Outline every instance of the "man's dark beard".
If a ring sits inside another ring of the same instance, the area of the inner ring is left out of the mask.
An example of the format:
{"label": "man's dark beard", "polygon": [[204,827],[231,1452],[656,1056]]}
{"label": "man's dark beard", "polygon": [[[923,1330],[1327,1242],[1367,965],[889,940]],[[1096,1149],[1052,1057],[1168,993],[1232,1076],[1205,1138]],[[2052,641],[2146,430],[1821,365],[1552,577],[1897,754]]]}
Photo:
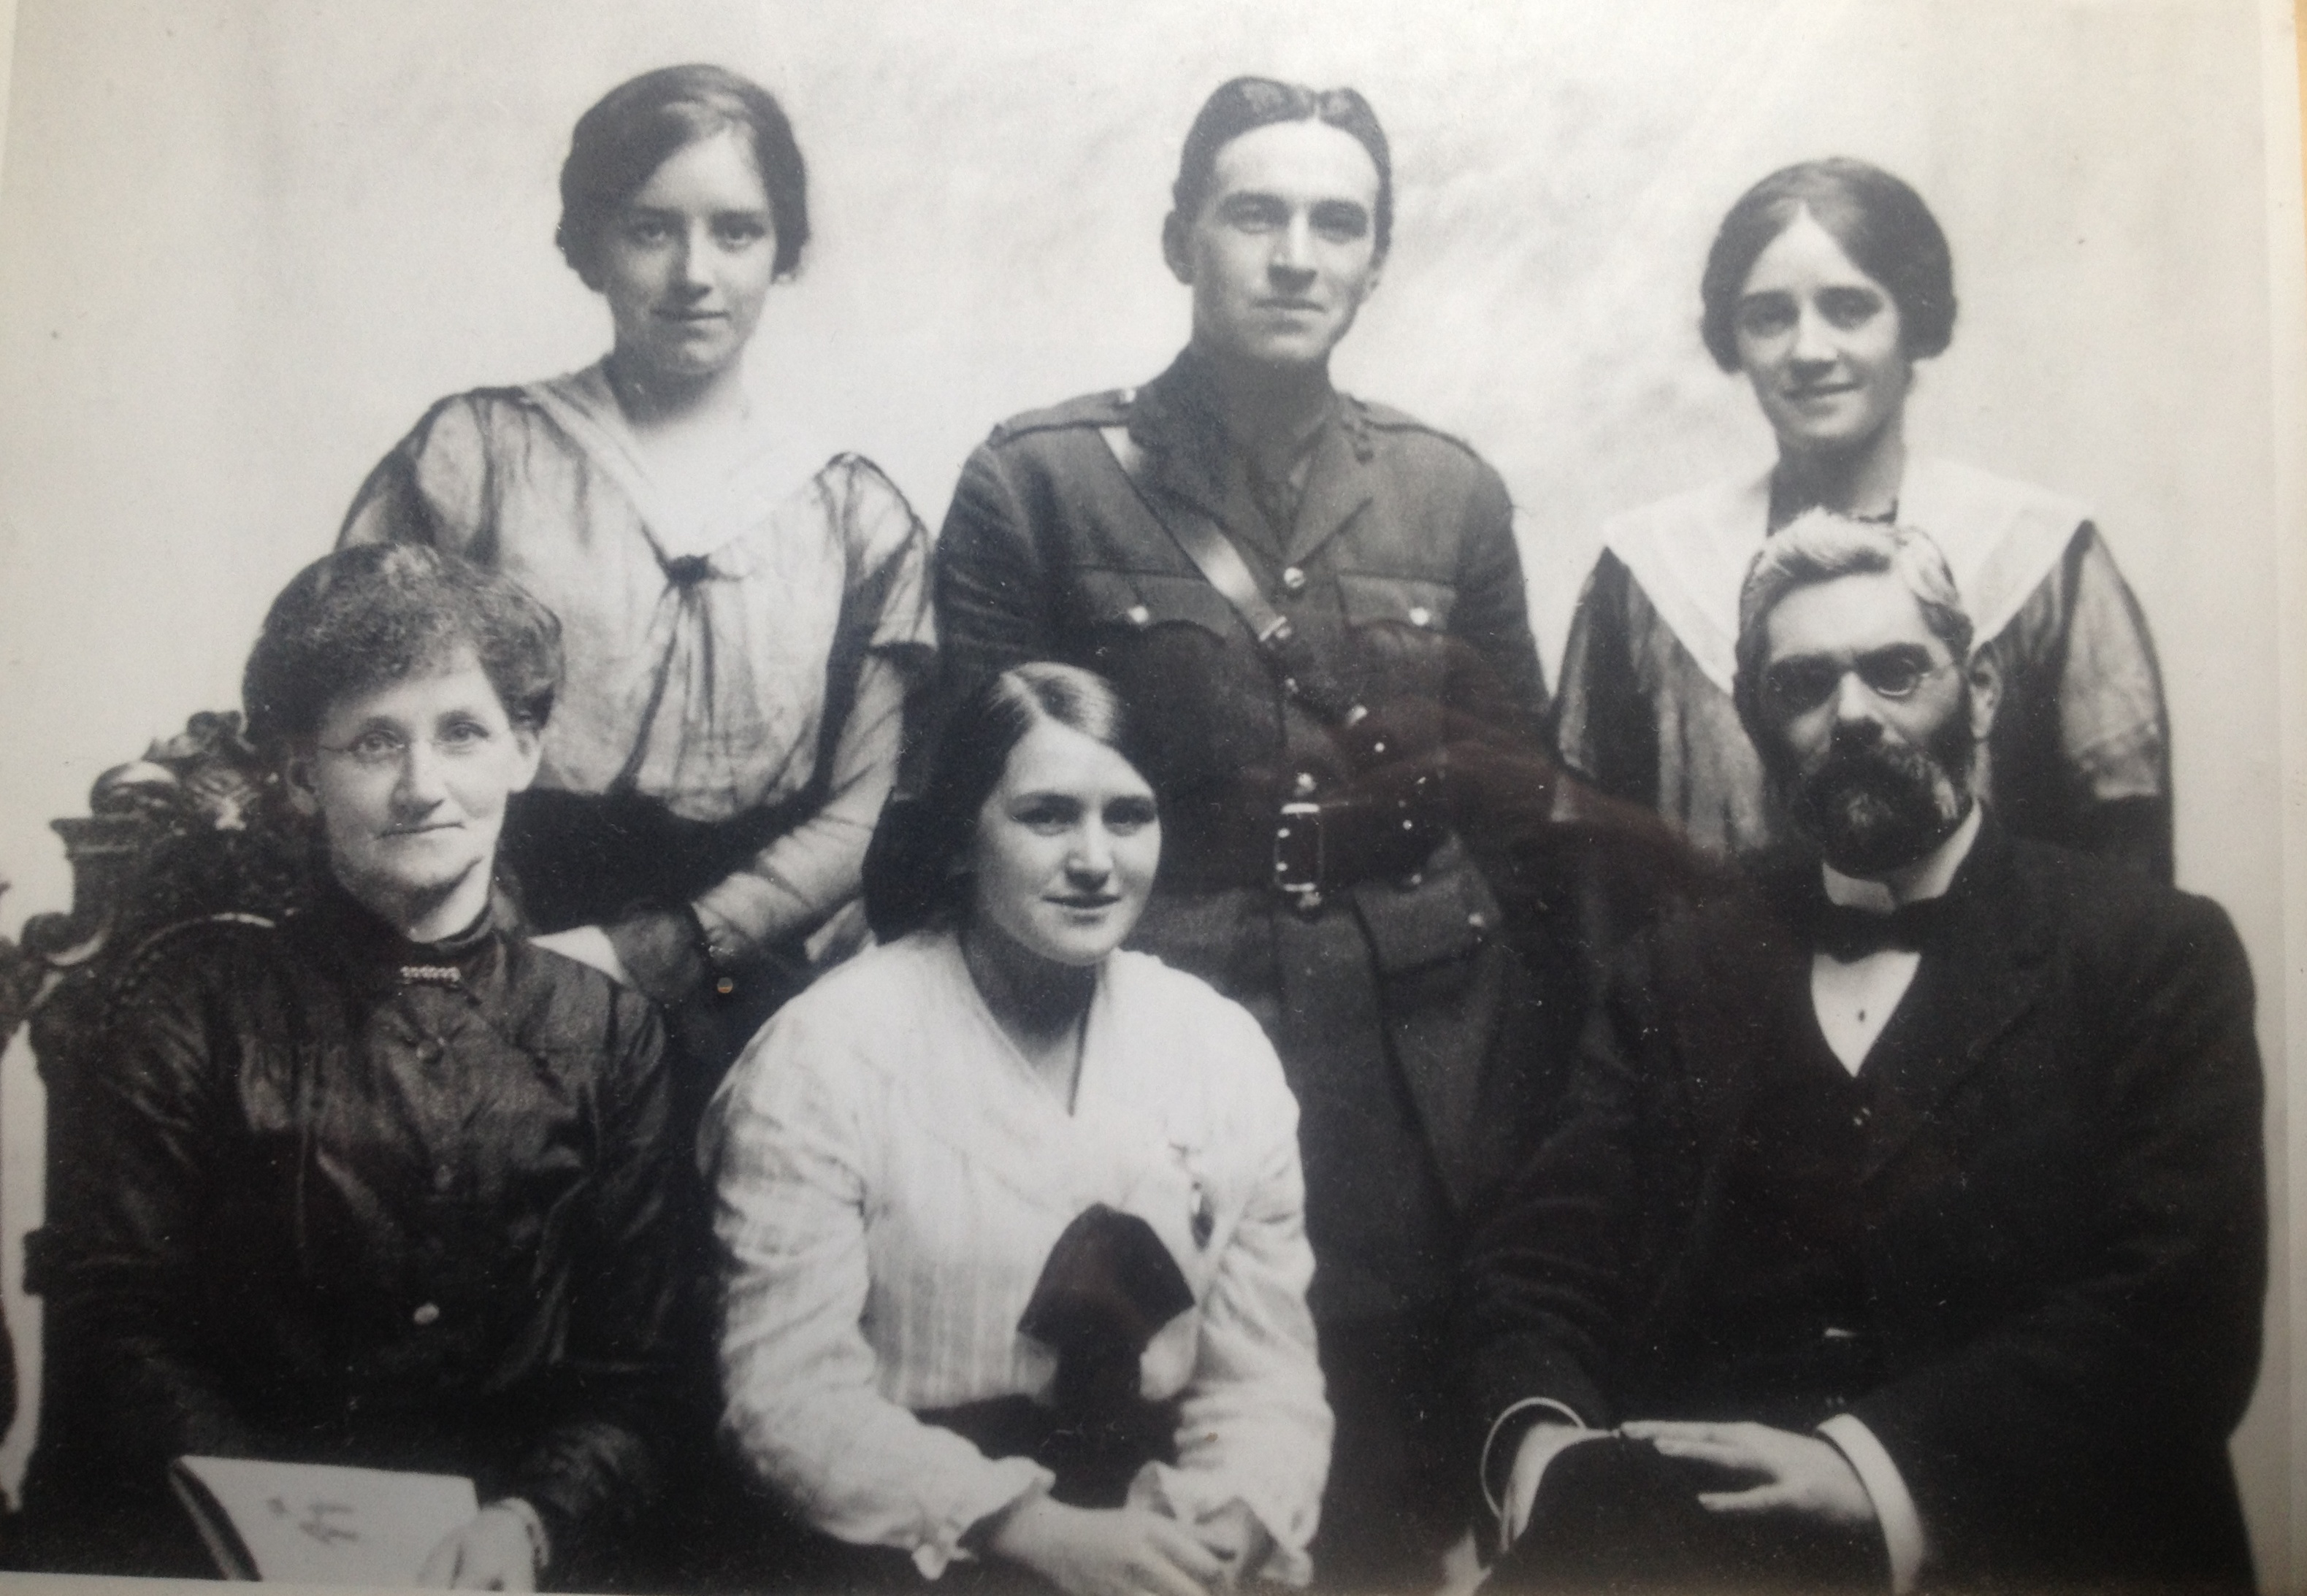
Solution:
{"label": "man's dark beard", "polygon": [[1808,771],[1792,772],[1782,746],[1773,764],[1790,812],[1799,826],[1818,843],[1828,863],[1848,875],[1874,877],[1920,860],[1957,828],[1968,811],[1977,742],[1971,731],[1968,689],[1960,703],[1919,748],[1877,726],[1839,727],[1827,755]]}

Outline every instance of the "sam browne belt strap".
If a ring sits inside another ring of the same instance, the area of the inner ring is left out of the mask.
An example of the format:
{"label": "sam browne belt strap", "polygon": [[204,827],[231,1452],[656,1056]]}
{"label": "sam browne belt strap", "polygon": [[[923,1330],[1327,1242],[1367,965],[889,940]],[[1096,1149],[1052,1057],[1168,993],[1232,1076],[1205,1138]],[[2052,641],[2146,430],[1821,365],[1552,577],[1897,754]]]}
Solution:
{"label": "sam browne belt strap", "polygon": [[1342,685],[1282,614],[1267,600],[1231,539],[1214,518],[1192,505],[1154,488],[1146,478],[1145,451],[1121,425],[1099,428],[1106,446],[1147,508],[1204,577],[1236,611],[1283,691],[1328,725],[1352,726],[1369,713]]}

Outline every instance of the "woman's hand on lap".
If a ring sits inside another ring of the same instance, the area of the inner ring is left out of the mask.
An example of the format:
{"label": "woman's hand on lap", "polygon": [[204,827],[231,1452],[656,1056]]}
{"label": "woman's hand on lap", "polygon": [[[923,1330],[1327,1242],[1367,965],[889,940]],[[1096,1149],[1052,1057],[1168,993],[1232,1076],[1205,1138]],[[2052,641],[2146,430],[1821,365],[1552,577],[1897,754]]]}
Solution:
{"label": "woman's hand on lap", "polygon": [[535,1544],[526,1523],[516,1510],[492,1505],[447,1537],[429,1554],[416,1581],[422,1587],[527,1592],[536,1589]]}
{"label": "woman's hand on lap", "polygon": [[1246,1503],[1237,1498],[1196,1522],[1191,1530],[1196,1539],[1224,1565],[1220,1583],[1226,1588],[1235,1588],[1256,1575],[1274,1549],[1273,1537]]}
{"label": "woman's hand on lap", "polygon": [[1231,1566],[1203,1543],[1195,1531],[1162,1515],[1135,1508],[1093,1510],[1070,1506],[1036,1495],[1005,1514],[988,1539],[987,1550],[1033,1570],[1073,1596],[1201,1596],[1229,1576]]}

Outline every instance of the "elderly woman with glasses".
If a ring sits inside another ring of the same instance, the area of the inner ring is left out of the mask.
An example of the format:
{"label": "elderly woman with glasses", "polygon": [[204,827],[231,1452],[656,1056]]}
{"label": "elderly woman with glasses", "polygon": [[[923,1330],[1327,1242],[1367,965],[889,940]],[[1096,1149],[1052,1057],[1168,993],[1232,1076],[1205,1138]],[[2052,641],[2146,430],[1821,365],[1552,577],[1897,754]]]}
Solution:
{"label": "elderly woman with glasses", "polygon": [[544,1577],[592,1586],[615,1570],[660,1488],[679,1379],[674,1352],[683,1159],[673,1136],[661,1024],[646,998],[510,931],[491,889],[507,801],[532,778],[562,670],[557,624],[511,581],[425,548],[347,550],[307,568],[274,602],[243,686],[252,737],[275,757],[286,800],[313,829],[316,881],[310,907],[276,924],[224,916],[167,931],[142,950],[112,1003],[108,1068],[90,1080],[61,1154],[49,1347],[84,1400],[73,1425],[45,1429],[27,1489],[28,1511],[102,1572],[197,1575],[207,1561],[167,1485],[170,1463],[184,1454],[459,1474],[473,1481],[481,1508],[407,1575],[427,1584],[527,1590]]}

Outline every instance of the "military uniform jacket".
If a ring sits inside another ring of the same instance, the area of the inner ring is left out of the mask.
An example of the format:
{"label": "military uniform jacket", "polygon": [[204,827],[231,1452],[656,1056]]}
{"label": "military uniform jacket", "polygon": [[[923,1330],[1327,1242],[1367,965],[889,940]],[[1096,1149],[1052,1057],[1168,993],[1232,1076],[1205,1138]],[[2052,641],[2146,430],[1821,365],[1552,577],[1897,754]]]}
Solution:
{"label": "military uniform jacket", "polygon": [[[937,601],[950,693],[965,692],[989,674],[1031,659],[1056,659],[1098,670],[1115,682],[1140,718],[1165,830],[1161,883],[1137,940],[1259,1009],[1256,996],[1208,950],[1227,933],[1209,919],[1288,914],[1270,883],[1275,815],[1285,801],[1330,802],[1371,779],[1369,738],[1354,753],[1321,717],[1285,693],[1243,620],[1192,562],[1151,505],[1183,501],[1222,526],[1265,594],[1352,696],[1411,747],[1441,740],[1446,721],[1535,725],[1543,696],[1505,484],[1468,447],[1399,413],[1343,396],[1314,446],[1291,520],[1278,528],[1215,415],[1196,357],[1189,351],[1145,388],[1093,396],[1007,422],[973,456],[963,472],[938,550]],[[1332,893],[1332,914],[1350,908],[1382,981],[1471,957],[1496,926],[1496,904],[1455,841],[1439,833],[1432,844]],[[1458,1037],[1405,1051],[1403,1067],[1445,1182],[1459,1183],[1463,1143],[1475,1133],[1479,1039]],[[1101,430],[1123,428],[1144,458],[1135,482]],[[1192,900],[1202,921],[1188,936],[1179,909]]]}

